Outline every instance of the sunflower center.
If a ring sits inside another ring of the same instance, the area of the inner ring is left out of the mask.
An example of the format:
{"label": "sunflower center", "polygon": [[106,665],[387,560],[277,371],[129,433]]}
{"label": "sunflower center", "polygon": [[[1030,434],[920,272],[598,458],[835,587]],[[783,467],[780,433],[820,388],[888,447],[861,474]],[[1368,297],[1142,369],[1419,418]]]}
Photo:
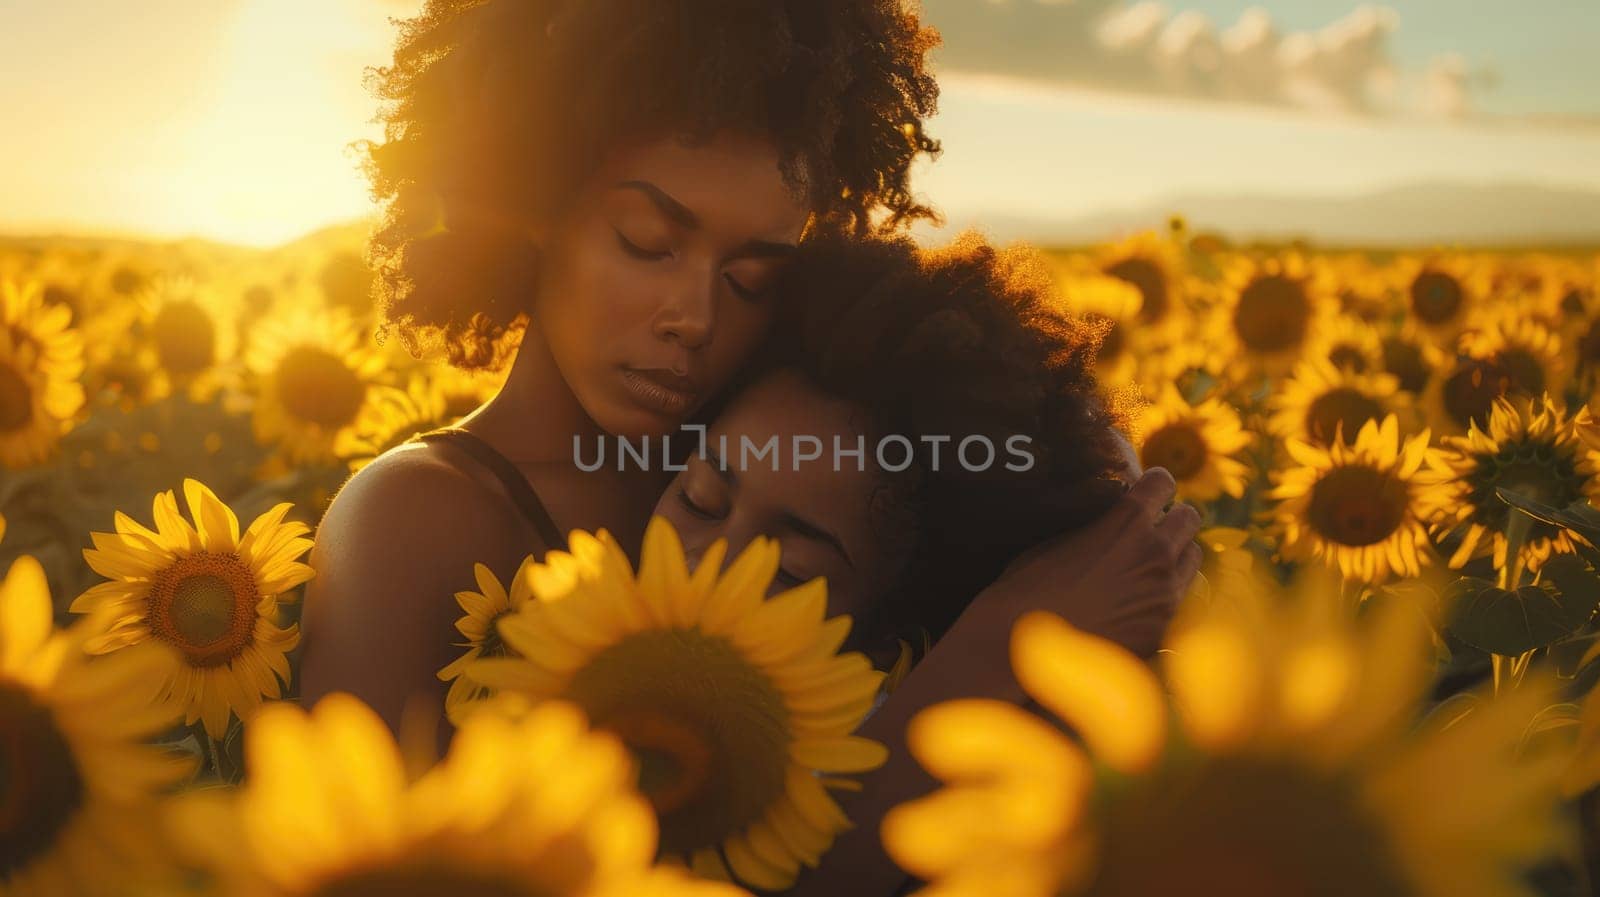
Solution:
{"label": "sunflower center", "polygon": [[211,367],[215,360],[216,338],[215,325],[210,315],[198,304],[192,301],[174,301],[163,304],[152,325],[152,337],[157,349],[162,366],[171,373],[181,375],[199,373]]}
{"label": "sunflower center", "polygon": [[1177,481],[1184,481],[1197,475],[1203,470],[1208,454],[1207,445],[1202,435],[1193,425],[1179,423],[1165,426],[1147,437],[1141,456],[1146,467],[1158,466],[1167,469]]}
{"label": "sunflower center", "polygon": [[1336,367],[1358,373],[1365,373],[1369,367],[1365,354],[1356,346],[1349,344],[1337,344],[1329,351],[1328,358]]}
{"label": "sunflower center", "polygon": [[1539,396],[1545,392],[1546,376],[1543,362],[1535,355],[1523,347],[1509,347],[1497,353],[1495,359],[1509,377],[1509,390],[1532,396]]}
{"label": "sunflower center", "polygon": [[0,681],[0,886],[52,848],[59,834],[83,804],[84,782],[73,760],[74,755],[47,708],[37,703],[28,691]]}
{"label": "sunflower center", "polygon": [[275,375],[275,385],[281,401],[290,415],[328,429],[336,429],[353,422],[366,397],[366,385],[340,358],[325,350],[314,346],[297,346],[289,351],[280,362]]}
{"label": "sunflower center", "polygon": [[498,875],[486,870],[439,864],[405,863],[398,866],[362,870],[338,875],[310,892],[310,897],[454,897],[459,894],[475,897],[548,897],[549,892],[507,875]]}
{"label": "sunflower center", "polygon": [[1308,432],[1314,441],[1323,446],[1331,445],[1337,435],[1342,434],[1342,441],[1347,444],[1354,444],[1360,429],[1366,422],[1380,418],[1383,414],[1383,406],[1370,396],[1353,387],[1337,387],[1321,394],[1308,407],[1305,423]]}
{"label": "sunflower center", "polygon": [[713,846],[759,819],[784,791],[791,739],[785,699],[764,672],[752,664],[726,639],[692,630],[652,630],[633,635],[599,653],[575,674],[564,696],[582,706],[596,727],[616,732],[640,760],[642,793],[656,806],[661,824],[661,850],[673,854]]}
{"label": "sunflower center", "polygon": [[1142,306],[1138,318],[1145,323],[1154,323],[1164,318],[1169,308],[1169,301],[1167,277],[1159,265],[1147,259],[1136,257],[1131,257],[1104,268],[1104,273],[1128,283],[1138,289],[1142,296]]}
{"label": "sunflower center", "polygon": [[1395,337],[1382,340],[1383,365],[1386,371],[1398,379],[1400,388],[1413,394],[1420,393],[1426,386],[1432,372],[1420,345]]}
{"label": "sunflower center", "polygon": [[20,371],[9,364],[0,364],[0,432],[7,432],[21,429],[31,421],[33,415],[32,390],[29,383]]}
{"label": "sunflower center", "polygon": [[1429,324],[1442,324],[1453,319],[1462,306],[1464,295],[1460,283],[1451,275],[1436,271],[1423,271],[1414,279],[1410,289],[1412,309],[1416,317]]}
{"label": "sunflower center", "polygon": [[1442,400],[1445,412],[1463,428],[1474,421],[1481,427],[1487,424],[1495,399],[1505,395],[1511,388],[1511,375],[1494,359],[1467,359],[1459,364],[1443,385]]}
{"label": "sunflower center", "polygon": [[1264,275],[1253,279],[1241,292],[1233,321],[1240,339],[1249,350],[1260,352],[1277,352],[1293,348],[1302,342],[1310,317],[1310,310],[1303,284],[1282,275]]}
{"label": "sunflower center", "polygon": [[482,642],[480,650],[480,656],[486,658],[495,658],[509,656],[515,653],[504,641],[498,628],[498,622],[511,614],[510,610],[497,613],[489,619]]}
{"label": "sunflower center", "polygon": [[1307,513],[1308,521],[1319,534],[1331,542],[1356,547],[1380,543],[1394,533],[1404,521],[1410,504],[1408,484],[1388,474],[1366,466],[1353,464],[1333,468],[1322,476],[1313,487]]}
{"label": "sunflower center", "polygon": [[[1227,894],[1236,897],[1334,897],[1353,894],[1394,897],[1416,893],[1391,849],[1380,822],[1372,818],[1347,780],[1320,777],[1289,762],[1251,758],[1220,758],[1144,784],[1109,808],[1103,860],[1088,895]],[[1262,813],[1262,807],[1280,808],[1283,812]],[[1162,856],[1160,863],[1150,863],[1150,856]]]}
{"label": "sunflower center", "polygon": [[238,556],[231,553],[198,552],[178,559],[155,576],[148,601],[147,622],[154,634],[183,651],[190,665],[201,667],[219,666],[230,661],[252,642],[257,618],[256,607],[261,597],[253,572]]}
{"label": "sunflower center", "polygon": [[1597,319],[1588,329],[1578,343],[1580,359],[1588,363],[1600,362],[1600,319]]}

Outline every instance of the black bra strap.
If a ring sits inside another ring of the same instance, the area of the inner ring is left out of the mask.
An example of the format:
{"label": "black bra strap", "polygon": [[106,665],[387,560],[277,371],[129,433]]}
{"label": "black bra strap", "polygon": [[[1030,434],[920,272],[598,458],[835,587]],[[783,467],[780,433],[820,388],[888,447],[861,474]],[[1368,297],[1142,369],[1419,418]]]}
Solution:
{"label": "black bra strap", "polygon": [[448,442],[462,449],[494,474],[500,481],[514,503],[534,527],[549,550],[566,550],[566,540],[532,487],[516,465],[481,438],[462,428],[448,427],[417,435],[417,439],[427,443]]}

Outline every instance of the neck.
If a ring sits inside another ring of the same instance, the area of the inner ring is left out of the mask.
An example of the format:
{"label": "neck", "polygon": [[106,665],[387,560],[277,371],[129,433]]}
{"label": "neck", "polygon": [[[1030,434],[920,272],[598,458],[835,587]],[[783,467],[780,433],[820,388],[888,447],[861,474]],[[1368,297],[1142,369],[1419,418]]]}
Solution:
{"label": "neck", "polygon": [[561,373],[542,333],[531,322],[525,331],[506,382],[488,402],[463,420],[460,425],[488,442],[508,457],[519,463],[569,462],[573,456],[573,438],[591,440],[604,433],[582,407]]}

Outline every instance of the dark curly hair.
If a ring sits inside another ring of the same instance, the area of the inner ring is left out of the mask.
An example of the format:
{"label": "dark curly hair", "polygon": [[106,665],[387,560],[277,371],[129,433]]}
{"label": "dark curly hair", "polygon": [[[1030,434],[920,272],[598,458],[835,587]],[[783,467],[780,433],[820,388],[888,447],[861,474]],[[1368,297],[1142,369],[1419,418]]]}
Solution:
{"label": "dark curly hair", "polygon": [[[1094,375],[1094,359],[1106,327],[1066,313],[1045,260],[1026,247],[999,248],[970,232],[943,249],[921,250],[904,237],[825,238],[810,242],[779,284],[784,318],[758,363],[741,372],[740,387],[778,368],[796,368],[824,393],[854,403],[868,414],[868,447],[886,434],[904,435],[918,450],[908,471],[890,475],[873,503],[876,526],[884,530],[883,509],[893,509],[891,527],[909,528],[908,563],[896,589],[855,630],[866,643],[920,627],[937,639],[975,596],[1026,548],[1093,520],[1125,492],[1128,455],[1122,437],[1140,400],[1129,392],[1104,392]],[[957,462],[957,443],[968,435],[985,435],[998,450],[987,470]],[[1006,470],[1005,439],[1027,435],[1034,466],[1026,471]],[[953,436],[941,448],[938,471],[926,436]],[[884,453],[898,462],[901,450]]]}
{"label": "dark curly hair", "polygon": [[922,129],[936,109],[938,90],[924,62],[939,38],[906,0],[430,0],[419,16],[402,22],[392,65],[370,72],[371,87],[384,103],[385,140],[365,147],[373,195],[387,206],[383,222],[369,243],[386,330],[397,329],[406,348],[418,357],[442,348],[450,362],[465,369],[502,366],[520,328],[519,303],[539,275],[537,257],[518,224],[558,214],[606,151],[631,140],[675,135],[694,142],[728,128],[766,135],[777,145],[784,180],[810,198],[815,232],[869,233],[936,216],[909,191],[908,171],[915,158],[941,149]]}

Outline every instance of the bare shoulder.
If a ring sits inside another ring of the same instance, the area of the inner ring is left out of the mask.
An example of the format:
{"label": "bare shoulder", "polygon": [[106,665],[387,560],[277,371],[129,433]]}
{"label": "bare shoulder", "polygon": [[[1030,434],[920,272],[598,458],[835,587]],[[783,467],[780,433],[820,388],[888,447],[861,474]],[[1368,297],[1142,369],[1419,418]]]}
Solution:
{"label": "bare shoulder", "polygon": [[318,528],[310,561],[315,573],[305,595],[300,683],[302,700],[312,701],[334,690],[352,693],[371,706],[394,727],[409,699],[421,694],[443,700],[435,673],[460,653],[453,624],[460,612],[454,593],[474,587],[473,565],[483,562],[504,581],[533,548],[493,491],[428,446],[410,445],[389,451],[351,478],[336,496]]}
{"label": "bare shoulder", "polygon": [[346,482],[328,509],[318,529],[317,540],[335,542],[366,536],[433,530],[439,517],[464,520],[497,512],[490,497],[470,475],[448,462],[434,447],[421,444],[406,444],[384,453]]}

